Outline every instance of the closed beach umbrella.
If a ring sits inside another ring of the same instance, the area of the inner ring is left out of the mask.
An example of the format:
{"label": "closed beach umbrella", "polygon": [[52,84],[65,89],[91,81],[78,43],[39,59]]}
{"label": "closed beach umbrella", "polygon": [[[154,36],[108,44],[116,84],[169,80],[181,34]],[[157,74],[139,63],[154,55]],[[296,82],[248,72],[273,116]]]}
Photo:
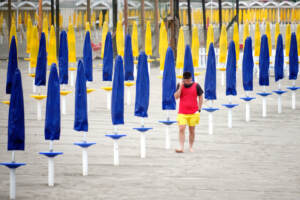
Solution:
{"label": "closed beach umbrella", "polygon": [[214,32],[212,24],[210,24],[207,31],[207,39],[206,50],[206,54],[208,54],[209,48],[211,43],[214,43]]}
{"label": "closed beach umbrella", "polygon": [[184,72],[188,71],[189,72],[192,74],[192,79],[194,82],[194,72],[193,61],[191,51],[191,49],[189,45],[186,45],[185,51],[184,62],[184,70],[183,70]]}
{"label": "closed beach umbrella", "polygon": [[56,51],[57,51],[56,46],[56,37],[54,27],[55,26],[51,25],[50,34],[49,45],[47,61],[48,61],[48,65],[50,66],[53,64],[51,63],[55,63],[57,62],[57,58]]}
{"label": "closed beach umbrella", "polygon": [[296,34],[293,32],[291,36],[290,50],[289,55],[289,80],[297,80],[298,73],[299,69],[298,64],[298,56],[297,43]]}
{"label": "closed beach umbrella", "polygon": [[93,82],[93,66],[92,49],[91,44],[90,33],[91,32],[87,31],[85,37],[83,51],[83,59],[84,69],[86,77],[86,80],[91,82],[92,80]]}
{"label": "closed beach umbrella", "polygon": [[243,75],[243,86],[245,91],[252,91],[253,89],[253,69],[254,65],[252,51],[252,41],[251,37],[248,37],[245,42],[245,45],[244,50],[242,71]]}
{"label": "closed beach umbrella", "polygon": [[239,58],[239,52],[240,54],[239,45],[239,32],[237,23],[235,21],[234,25],[233,36],[233,40],[235,44],[236,52],[236,59],[238,62]]}
{"label": "closed beach umbrella", "polygon": [[234,97],[237,93],[236,88],[236,51],[234,41],[231,41],[229,45],[228,55],[227,59],[226,72],[226,95],[234,95]]}
{"label": "closed beach umbrella", "polygon": [[131,36],[128,34],[127,33],[125,40],[125,44],[124,61],[125,77],[125,81],[132,80],[134,80],[134,65],[133,58],[132,47]]}
{"label": "closed beach umbrella", "polygon": [[47,64],[47,60],[46,43],[46,39],[45,34],[46,33],[42,32],[40,40],[39,49],[37,60],[37,65],[35,75],[35,85],[38,86],[45,86],[46,84],[46,78]]}
{"label": "closed beach umbrella", "polygon": [[192,36],[192,43],[191,47],[192,49],[193,65],[195,67],[199,67],[199,50],[200,46],[199,39],[198,29],[197,26],[195,26],[193,27]]}
{"label": "closed beach umbrella", "polygon": [[108,32],[106,36],[104,51],[103,64],[103,71],[102,80],[105,81],[112,81],[113,62],[113,52],[112,37],[110,32]]}
{"label": "closed beach umbrella", "polygon": [[222,63],[226,63],[227,53],[228,44],[227,41],[227,35],[226,26],[223,24],[222,26],[220,40],[220,51],[219,62]]}
{"label": "closed beach umbrella", "polygon": [[215,100],[216,98],[216,64],[214,48],[212,42],[209,48],[207,63],[207,67],[206,71],[204,89],[205,87],[205,99],[210,100]]}
{"label": "closed beach umbrella", "polygon": [[12,82],[11,94],[10,101],[9,111],[8,122],[8,141],[7,150],[24,150],[25,148],[25,138],[24,109],[23,92],[22,87],[22,83],[21,74],[18,68],[16,68],[14,74]]}
{"label": "closed beach umbrella", "polygon": [[68,84],[68,48],[67,33],[64,31],[62,31],[60,35],[60,39],[59,56],[59,76],[60,84]]}
{"label": "closed beach umbrella", "polygon": [[82,60],[79,60],[77,70],[77,74],[75,92],[75,113],[74,126],[74,130],[79,131],[83,131],[87,132],[88,130],[88,123],[87,106],[87,102],[86,83],[86,78],[83,65]]}
{"label": "closed beach umbrella", "polygon": [[286,41],[285,39],[285,56],[289,56],[290,47],[291,35],[291,28],[290,24],[287,24],[286,28],[285,37]]}
{"label": "closed beach umbrella", "polygon": [[145,51],[146,55],[151,56],[152,56],[152,39],[151,26],[150,21],[147,21],[145,40]]}
{"label": "closed beach umbrella", "polygon": [[276,48],[275,63],[274,67],[275,75],[275,81],[278,81],[284,78],[284,54],[283,43],[283,39],[281,34],[279,34],[277,40],[276,44],[277,44]]}
{"label": "closed beach umbrella", "polygon": [[106,36],[108,32],[108,26],[106,20],[103,25],[102,32],[102,37],[101,35],[102,40],[101,38],[102,43],[100,44],[102,44],[101,53],[101,58],[103,58],[104,54],[104,49],[103,47],[105,46]]}
{"label": "closed beach umbrella", "polygon": [[112,93],[111,106],[111,116],[113,125],[125,124],[124,123],[124,78],[123,61],[121,56],[117,56],[116,60],[115,61],[115,65],[113,83]]}
{"label": "closed beach umbrella", "polygon": [[268,38],[268,42],[269,52],[269,56],[272,56],[272,46],[271,31],[270,24],[268,21],[266,24],[266,34]]}
{"label": "closed beach umbrella", "polygon": [[68,44],[68,58],[70,63],[76,63],[76,40],[75,33],[74,29],[73,24],[70,23],[68,27],[68,32],[67,36]]}
{"label": "closed beach umbrella", "polygon": [[260,53],[260,47],[261,37],[259,23],[256,23],[255,28],[254,45],[254,56],[258,57]]}
{"label": "closed beach umbrella", "polygon": [[36,67],[37,62],[38,50],[39,46],[38,41],[38,35],[37,26],[34,26],[31,34],[31,39],[30,56],[30,66],[32,67]]}
{"label": "closed beach umbrella", "polygon": [[138,40],[138,34],[136,21],[133,21],[132,36],[132,45],[133,55],[134,57],[138,57],[139,54],[138,43],[139,45]]}
{"label": "closed beach umbrella", "polygon": [[170,46],[167,50],[166,56],[165,59],[165,63],[163,75],[162,90],[162,109],[165,110],[176,110],[176,101],[174,95],[174,94],[176,91],[176,74],[175,69],[174,56],[173,51],[171,47]]}
{"label": "closed beach umbrella", "polygon": [[184,50],[185,46],[184,41],[184,36],[183,29],[182,26],[179,30],[179,32],[177,44],[177,50],[176,67],[177,69],[181,69],[183,68],[184,60]]}
{"label": "closed beach umbrella", "polygon": [[160,63],[160,70],[164,70],[165,60],[166,54],[168,47],[168,38],[167,33],[163,19],[161,22],[160,29],[159,46]]}
{"label": "closed beach umbrella", "polygon": [[7,72],[6,89],[6,94],[11,94],[11,92],[13,81],[15,75],[15,71],[18,67],[17,50],[15,37],[13,35],[10,45],[9,53],[8,64]]}
{"label": "closed beach umbrella", "polygon": [[275,47],[277,47],[277,40],[280,33],[280,28],[279,23],[276,23],[275,28],[275,36],[274,34],[275,38]]}
{"label": "closed beach umbrella", "polygon": [[61,122],[60,117],[60,90],[59,79],[56,65],[54,62],[51,67],[48,84],[47,98],[46,107],[45,129],[45,140],[59,140],[60,136],[60,126]]}
{"label": "closed beach umbrella", "polygon": [[268,43],[268,39],[266,35],[263,35],[261,39],[261,46],[259,60],[259,67],[260,71],[259,76],[259,85],[262,86],[268,86],[269,84],[269,63],[270,63]]}
{"label": "closed beach umbrella", "polygon": [[120,54],[123,58],[124,54],[124,35],[122,22],[120,19],[117,24],[116,36],[117,48],[117,52],[119,56]]}
{"label": "closed beach umbrella", "polygon": [[135,109],[134,114],[135,116],[144,117],[148,117],[147,110],[148,112],[149,100],[149,95],[150,91],[149,82],[148,65],[147,60],[147,56],[145,52],[141,52],[138,59],[138,67],[136,85],[136,90]]}

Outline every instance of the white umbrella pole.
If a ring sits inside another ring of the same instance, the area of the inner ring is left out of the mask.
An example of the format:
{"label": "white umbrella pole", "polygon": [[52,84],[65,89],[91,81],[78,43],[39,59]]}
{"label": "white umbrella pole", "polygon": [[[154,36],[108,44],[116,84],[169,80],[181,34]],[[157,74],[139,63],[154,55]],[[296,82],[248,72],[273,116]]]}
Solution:
{"label": "white umbrella pole", "polygon": [[66,96],[63,95],[62,98],[62,114],[65,115],[66,113]]}
{"label": "white umbrella pole", "polygon": [[131,105],[131,94],[130,87],[128,87],[126,88],[127,92],[127,105]]}
{"label": "white umbrella pole", "polygon": [[[119,152],[117,140],[113,140],[114,142],[114,166],[118,166],[119,164]],[[117,134],[117,128],[115,125],[114,128],[115,134]]]}
{"label": "white umbrella pole", "polygon": [[[82,162],[83,172],[83,176],[87,176],[88,174],[88,157],[87,148],[82,148]],[[85,142],[87,141],[86,136],[87,138],[86,133],[85,131],[83,134],[83,141]]]}
{"label": "white umbrella pole", "polygon": [[[232,109],[230,108],[228,108],[228,128],[232,128]],[[228,96],[229,100],[229,104],[233,103],[232,102],[231,96],[230,95]]]}
{"label": "white umbrella pole", "polygon": [[[16,175],[15,173],[16,169],[10,168],[10,199],[15,199],[16,197]],[[16,162],[15,161],[15,153],[16,152],[12,151],[12,163]]]}
{"label": "white umbrella pole", "polygon": [[33,85],[33,93],[37,93],[36,92],[35,79],[33,77],[33,83],[32,81]]}
{"label": "white umbrella pole", "polygon": [[[141,150],[140,148],[141,154],[141,158],[145,158],[146,156],[146,137],[143,131],[142,133],[141,131],[140,135],[140,139],[141,147],[140,145]],[[142,116],[141,123],[142,127],[144,127],[144,119]]]}
{"label": "white umbrella pole", "polygon": [[[292,109],[295,110],[296,108],[296,94],[294,90],[292,92]],[[293,87],[295,87],[295,80],[293,80]]]}
{"label": "white umbrella pole", "polygon": [[[250,120],[250,105],[248,101],[246,101],[246,122],[249,122]],[[246,92],[246,96],[249,97],[249,95],[247,91]]]}
{"label": "white umbrella pole", "polygon": [[29,62],[28,60],[28,72],[30,75],[31,71],[30,60]]}
{"label": "white umbrella pole", "polygon": [[111,92],[109,91],[107,91],[107,109],[110,110],[111,108]]}
{"label": "white umbrella pole", "polygon": [[[262,116],[265,117],[267,116],[267,102],[266,97],[262,97]],[[263,87],[263,91],[266,92],[266,89],[264,85]]]}
{"label": "white umbrella pole", "polygon": [[90,97],[88,93],[87,95],[87,107],[88,113],[90,110]]}
{"label": "white umbrella pole", "polygon": [[70,76],[70,84],[73,88],[74,84],[74,71],[71,71]]}
{"label": "white umbrella pole", "polygon": [[[282,113],[282,106],[281,99],[281,95],[278,95],[278,112],[279,114]],[[278,90],[281,90],[281,84],[279,79],[278,84]]]}
{"label": "white umbrella pole", "polygon": [[42,109],[41,106],[42,108],[41,101],[41,100],[37,100],[37,120],[41,120],[42,118]]}
{"label": "white umbrella pole", "polygon": [[224,86],[225,82],[225,76],[223,70],[221,73],[221,85]]}
{"label": "white umbrella pole", "polygon": [[[48,157],[48,186],[53,187],[54,185],[54,158],[52,157]],[[53,140],[50,140],[49,149],[50,152],[54,151],[53,150]]]}
{"label": "white umbrella pole", "polygon": [[149,77],[150,79],[151,69],[151,63],[148,62],[148,71]]}
{"label": "white umbrella pole", "polygon": [[[170,140],[169,129],[169,125],[167,125],[166,128],[166,142],[165,140],[166,149],[170,149]],[[167,110],[167,120],[169,120],[169,110]]]}
{"label": "white umbrella pole", "polygon": [[[208,120],[209,124],[209,134],[212,135],[213,133],[213,116],[212,112],[209,112],[208,118],[209,116]],[[210,103],[210,107],[212,107],[213,102],[211,99]]]}

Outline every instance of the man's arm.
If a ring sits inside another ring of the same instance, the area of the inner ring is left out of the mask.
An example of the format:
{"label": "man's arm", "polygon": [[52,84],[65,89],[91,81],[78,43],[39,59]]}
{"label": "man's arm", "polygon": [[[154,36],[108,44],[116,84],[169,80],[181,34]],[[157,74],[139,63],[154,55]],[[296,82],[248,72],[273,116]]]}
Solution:
{"label": "man's arm", "polygon": [[181,93],[183,85],[182,81],[179,85],[179,86],[178,90],[174,93],[174,96],[176,100],[179,98],[180,98]]}

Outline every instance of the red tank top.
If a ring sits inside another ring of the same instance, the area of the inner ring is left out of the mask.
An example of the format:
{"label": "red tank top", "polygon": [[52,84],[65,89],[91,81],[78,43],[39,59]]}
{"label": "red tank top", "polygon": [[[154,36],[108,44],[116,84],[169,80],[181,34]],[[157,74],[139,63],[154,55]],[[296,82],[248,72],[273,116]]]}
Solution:
{"label": "red tank top", "polygon": [[183,86],[181,92],[179,106],[179,114],[193,114],[198,111],[197,94],[197,87],[196,89],[197,84],[195,83],[191,86],[192,87],[186,88]]}

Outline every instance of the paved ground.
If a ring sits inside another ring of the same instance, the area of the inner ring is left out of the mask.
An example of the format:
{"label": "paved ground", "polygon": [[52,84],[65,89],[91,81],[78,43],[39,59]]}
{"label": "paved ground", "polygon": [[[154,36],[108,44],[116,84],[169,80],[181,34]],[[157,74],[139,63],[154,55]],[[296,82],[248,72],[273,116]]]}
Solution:
{"label": "paved ground", "polygon": [[[174,124],[171,129],[171,150],[164,150],[165,128],[156,121],[166,119],[166,113],[161,110],[161,81],[158,68],[152,68],[151,73],[151,100],[149,110],[149,118],[144,121],[146,125],[154,128],[147,137],[147,158],[143,159],[139,158],[139,134],[131,128],[140,126],[140,119],[133,116],[134,106],[125,106],[125,125],[119,128],[120,132],[129,135],[120,141],[120,167],[113,167],[113,146],[112,141],[103,135],[112,132],[110,114],[106,109],[106,94],[99,88],[104,85],[101,81],[101,69],[96,61],[94,73],[95,81],[90,86],[98,90],[91,95],[91,111],[89,115],[89,125],[88,140],[98,143],[89,149],[89,176],[85,177],[81,176],[81,149],[73,145],[73,142],[80,141],[83,134],[73,131],[74,109],[74,94],[68,96],[67,115],[62,116],[62,125],[61,140],[54,144],[54,150],[65,152],[55,160],[55,187],[50,189],[47,185],[47,159],[37,153],[48,149],[48,144],[43,137],[44,120],[36,121],[36,103],[29,96],[32,92],[32,80],[27,74],[27,63],[19,62],[22,73],[24,93],[26,122],[26,151],[16,153],[17,161],[26,162],[26,166],[17,170],[17,198],[26,200],[39,199],[131,199],[162,199],[249,200],[268,200],[300,200],[300,131],[300,108],[291,111],[291,98],[290,93],[283,96],[283,111],[281,115],[277,114],[277,98],[274,94],[268,98],[268,118],[262,118],[261,113],[262,102],[259,96],[251,105],[252,122],[246,123],[244,119],[244,104],[238,98],[244,96],[241,86],[241,72],[238,70],[238,96],[233,98],[233,102],[241,104],[233,111],[233,129],[227,128],[227,111],[220,106],[227,102],[224,87],[220,86],[220,74],[218,74],[218,99],[214,104],[221,109],[214,116],[215,126],[214,135],[208,135],[208,116],[206,112],[201,112],[201,121],[196,132],[195,153],[174,154],[174,149],[177,145],[177,128]],[[8,105],[0,104],[0,162],[10,161],[10,153],[6,152]],[[0,199],[8,199],[9,189],[9,181],[8,170],[0,166]],[[4,92],[6,77],[6,63],[2,62],[0,70],[0,83],[3,87],[0,91],[0,100],[8,99]],[[269,92],[275,88],[274,77],[271,77]],[[291,84],[287,79],[281,84],[285,87]],[[255,78],[255,92],[260,91]],[[200,82],[203,87],[204,75],[200,76]],[[171,112],[171,118],[176,119],[176,112]],[[134,97],[134,88],[131,89]],[[44,87],[43,93],[47,93]]]}

